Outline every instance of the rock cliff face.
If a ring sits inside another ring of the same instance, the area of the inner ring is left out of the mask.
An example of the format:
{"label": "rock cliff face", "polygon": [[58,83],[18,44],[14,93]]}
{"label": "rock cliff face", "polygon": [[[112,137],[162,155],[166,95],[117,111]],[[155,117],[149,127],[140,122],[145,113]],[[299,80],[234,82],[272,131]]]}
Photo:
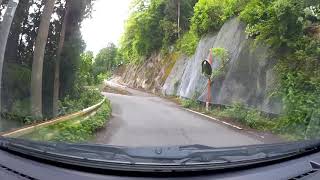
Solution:
{"label": "rock cliff face", "polygon": [[[237,102],[242,103],[250,107],[254,107],[265,112],[277,114],[281,112],[281,103],[280,99],[269,96],[276,82],[275,74],[273,70],[275,62],[268,54],[268,48],[263,46],[253,44],[253,41],[248,38],[245,32],[245,25],[236,18],[227,21],[217,34],[208,35],[202,38],[198,45],[196,52],[192,57],[172,55],[164,59],[158,55],[149,58],[143,65],[127,68],[126,72],[123,77],[124,81],[130,86],[143,88],[154,92],[159,91],[166,95],[176,95],[187,98],[196,98],[201,101],[205,101],[207,96],[207,80],[201,73],[201,62],[209,57],[209,52],[211,48],[224,48],[229,53],[229,60],[225,68],[224,74],[214,79],[212,83],[211,96],[212,96],[211,103],[215,104],[230,105]],[[220,61],[215,57],[213,57],[212,69],[218,69]]]}
{"label": "rock cliff face", "polygon": [[161,92],[162,87],[170,73],[177,60],[179,56],[177,53],[171,53],[168,55],[162,55],[159,53],[155,53],[142,64],[140,65],[127,65],[121,78],[122,82],[130,87],[144,89],[151,92],[156,93]]}

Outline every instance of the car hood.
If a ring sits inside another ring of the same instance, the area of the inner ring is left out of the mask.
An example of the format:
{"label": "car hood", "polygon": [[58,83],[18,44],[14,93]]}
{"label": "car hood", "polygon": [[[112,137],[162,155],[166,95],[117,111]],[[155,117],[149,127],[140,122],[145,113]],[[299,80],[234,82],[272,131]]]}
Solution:
{"label": "car hood", "polygon": [[318,151],[320,145],[320,141],[305,141],[285,143],[256,145],[232,147],[221,147],[217,148],[213,147],[195,144],[195,145],[172,146],[162,147],[133,147],[115,146],[96,144],[78,144],[60,143],[38,142],[26,140],[9,138],[0,138],[0,147],[4,150],[20,153],[28,156],[65,164],[93,168],[113,170],[140,171],[179,171],[224,169],[251,165],[261,163],[284,159],[307,153]]}

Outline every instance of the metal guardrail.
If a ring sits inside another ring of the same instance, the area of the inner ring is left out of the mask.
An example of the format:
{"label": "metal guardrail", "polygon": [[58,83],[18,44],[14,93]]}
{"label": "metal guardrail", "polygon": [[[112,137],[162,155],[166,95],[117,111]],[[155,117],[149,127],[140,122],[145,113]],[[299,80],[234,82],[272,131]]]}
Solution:
{"label": "metal guardrail", "polygon": [[82,117],[83,117],[98,109],[106,100],[106,98],[105,97],[102,101],[97,104],[82,110],[78,112],[73,113],[68,115],[63,116],[47,121],[39,123],[26,126],[17,129],[11,130],[7,132],[1,133],[0,136],[7,137],[15,138],[18,137],[28,134],[39,128],[41,128],[58,123],[70,120],[75,118]]}

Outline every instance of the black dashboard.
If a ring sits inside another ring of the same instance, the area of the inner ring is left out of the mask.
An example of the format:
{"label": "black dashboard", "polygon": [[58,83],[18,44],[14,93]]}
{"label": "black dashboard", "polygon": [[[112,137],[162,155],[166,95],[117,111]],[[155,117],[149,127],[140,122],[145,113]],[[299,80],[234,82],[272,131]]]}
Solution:
{"label": "black dashboard", "polygon": [[158,178],[165,179],[223,179],[246,180],[253,180],[257,179],[262,180],[281,179],[300,180],[309,179],[320,180],[320,152],[308,155],[307,156],[257,167],[253,167],[245,169],[237,169],[220,172],[190,173],[177,175],[167,174],[162,174],[159,177],[156,173],[145,175],[142,173],[136,174],[134,173],[128,174],[124,172],[101,172],[97,173],[90,170],[82,169],[77,169],[66,167],[53,165],[49,163],[37,161],[1,150],[0,151],[0,180],[19,180],[23,179],[28,180],[54,180],[58,179],[63,180],[63,179],[74,180],[86,180],[84,179],[97,180],[108,179],[113,180],[136,179],[154,179]]}

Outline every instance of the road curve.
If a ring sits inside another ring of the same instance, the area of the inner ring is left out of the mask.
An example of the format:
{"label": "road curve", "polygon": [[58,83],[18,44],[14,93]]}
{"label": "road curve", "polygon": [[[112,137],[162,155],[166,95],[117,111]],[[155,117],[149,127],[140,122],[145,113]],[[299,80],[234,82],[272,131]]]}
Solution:
{"label": "road curve", "polygon": [[134,147],[145,146],[157,146],[184,145],[199,144],[217,147],[257,144],[265,143],[255,136],[244,131],[233,128],[185,110],[174,103],[156,96],[130,89],[131,96],[117,94],[105,93],[105,96],[111,101],[112,107],[112,117],[106,127],[97,132],[94,143]]}

